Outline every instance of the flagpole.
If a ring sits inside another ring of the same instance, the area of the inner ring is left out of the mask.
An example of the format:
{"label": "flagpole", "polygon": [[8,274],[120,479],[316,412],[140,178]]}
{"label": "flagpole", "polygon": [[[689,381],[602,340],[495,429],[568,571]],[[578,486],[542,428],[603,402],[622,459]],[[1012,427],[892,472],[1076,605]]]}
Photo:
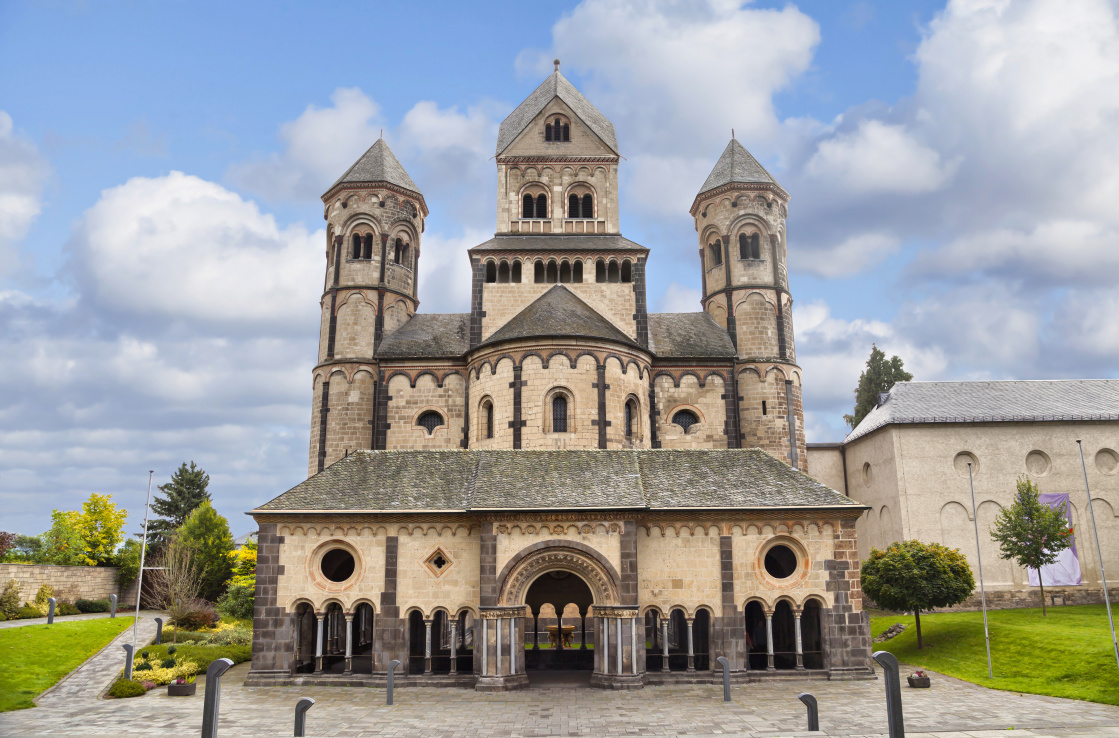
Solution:
{"label": "flagpole", "polygon": [[148,531],[148,520],[150,504],[150,494],[154,470],[150,470],[145,507],[144,524],[140,565],[137,583],[137,591],[135,613],[133,632],[133,653],[135,653],[138,623],[142,590],[143,575],[146,552],[146,546]]}
{"label": "flagpole", "polygon": [[984,583],[982,568],[981,547],[978,528],[978,521],[976,509],[972,468],[972,462],[968,464],[970,490],[977,547],[977,556],[980,582],[982,607],[988,666],[989,678],[993,679],[993,669],[991,656]]}
{"label": "flagpole", "polygon": [[1101,549],[1094,514],[1090,489],[1086,472],[1086,467],[1081,440],[1077,440],[1077,442],[1088,501],[1088,508],[1092,524],[1094,539],[1100,566],[1100,571],[1106,608],[1113,641],[1113,646],[1116,658],[1117,668],[1119,668],[1119,643],[1116,639],[1115,627],[1110,605],[1108,588]]}

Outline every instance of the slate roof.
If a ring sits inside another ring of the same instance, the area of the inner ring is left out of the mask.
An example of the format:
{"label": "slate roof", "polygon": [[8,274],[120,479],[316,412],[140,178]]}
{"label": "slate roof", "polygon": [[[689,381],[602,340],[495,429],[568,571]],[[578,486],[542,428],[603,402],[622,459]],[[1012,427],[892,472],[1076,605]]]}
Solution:
{"label": "slate roof", "polygon": [[441,358],[460,357],[466,353],[469,348],[469,326],[470,316],[467,312],[453,314],[416,314],[396,330],[384,337],[376,353],[378,358]]}
{"label": "slate roof", "polygon": [[524,130],[555,97],[559,97],[614,153],[619,154],[615,131],[612,123],[599,111],[557,70],[550,76],[511,113],[500,125],[495,155],[501,155]]}
{"label": "slate roof", "polygon": [[383,139],[378,139],[330,188],[346,183],[363,183],[386,182],[420,194],[420,191]]}
{"label": "slate roof", "polygon": [[310,511],[410,512],[431,511],[629,509],[652,510],[690,509],[863,508],[858,504],[758,449],[736,450],[537,450],[357,451],[260,507],[253,512]]}
{"label": "slate roof", "polygon": [[729,183],[755,183],[779,185],[776,181],[768,172],[737,140],[732,138],[699,191],[699,195]]}
{"label": "slate roof", "polygon": [[892,423],[961,423],[1046,421],[1119,420],[1119,380],[1010,380],[1005,381],[915,382],[899,382],[887,394],[886,401],[870,412],[845,440],[845,444]]}
{"label": "slate roof", "polygon": [[483,342],[479,346],[485,346],[505,341],[546,336],[555,337],[603,339],[635,346],[637,343],[563,285],[557,284],[531,303]]}
{"label": "slate roof", "polygon": [[474,247],[469,251],[518,250],[539,250],[543,251],[554,250],[596,250],[609,251],[632,250],[646,252],[648,249],[620,235],[545,234],[530,234],[528,235],[499,235]]}
{"label": "slate roof", "polygon": [[658,357],[671,358],[730,358],[737,354],[726,330],[719,326],[707,312],[685,313],[648,314],[650,350]]}

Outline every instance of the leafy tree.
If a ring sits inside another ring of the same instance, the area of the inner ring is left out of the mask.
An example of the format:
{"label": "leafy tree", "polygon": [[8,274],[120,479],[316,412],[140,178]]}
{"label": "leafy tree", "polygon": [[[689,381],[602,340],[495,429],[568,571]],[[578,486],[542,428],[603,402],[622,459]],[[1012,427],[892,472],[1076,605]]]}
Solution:
{"label": "leafy tree", "polygon": [[911,540],[892,544],[883,551],[873,548],[870,556],[861,566],[861,582],[863,592],[881,607],[896,611],[914,611],[919,649],[923,648],[920,611],[940,607],[949,607],[965,600],[975,589],[975,581],[966,559],[957,549],[949,549],[939,544]]}
{"label": "leafy tree", "polygon": [[77,518],[77,526],[85,544],[85,556],[88,562],[95,565],[106,565],[114,562],[115,550],[123,537],[123,529],[128,512],[112,503],[112,495],[104,495],[93,493],[87,501],[83,503],[81,511]]}
{"label": "leafy tree", "polygon": [[128,588],[137,577],[140,569],[141,541],[132,538],[125,541],[115,555],[114,565],[118,567],[117,576],[118,585],[122,591]]}
{"label": "leafy tree", "polygon": [[1004,508],[995,519],[991,532],[992,539],[1000,544],[1002,559],[1014,559],[1020,566],[1039,570],[1043,616],[1046,616],[1044,585],[1040,575],[1040,567],[1053,563],[1061,552],[1071,546],[1074,530],[1069,526],[1065,506],[1054,508],[1040,502],[1038,487],[1026,476],[1017,481],[1017,492],[1015,502],[1008,508]]}
{"label": "leafy tree", "polygon": [[233,538],[226,519],[215,511],[209,501],[205,501],[192,512],[179,530],[179,535],[185,545],[191,549],[198,564],[201,578],[201,596],[211,601],[217,600],[224,590],[232,575],[234,558],[234,549]]}
{"label": "leafy tree", "polygon": [[41,536],[17,535],[14,541],[14,546],[8,553],[4,560],[10,562],[33,563],[45,563],[43,551],[43,542]]}
{"label": "leafy tree", "polygon": [[898,381],[912,381],[914,375],[904,370],[904,362],[896,355],[887,360],[885,353],[872,344],[872,351],[866,363],[866,370],[860,374],[858,385],[855,391],[855,400],[854,414],[844,414],[844,421],[853,429],[876,407],[879,393],[888,392]]}
{"label": "leafy tree", "polygon": [[81,532],[80,512],[53,510],[52,515],[52,528],[42,535],[43,541],[42,559],[46,563],[60,565],[86,565],[93,563],[85,556],[86,544]]}
{"label": "leafy tree", "polygon": [[257,546],[255,541],[250,540],[235,552],[233,576],[226,592],[219,601],[218,606],[223,613],[235,618],[252,618],[253,614],[255,598],[255,573],[257,557]]}
{"label": "leafy tree", "polygon": [[210,477],[191,460],[189,469],[184,461],[168,483],[161,485],[157,488],[165,497],[156,496],[151,505],[153,513],[158,517],[149,523],[149,544],[158,547],[165,543],[171,533],[182,526],[193,511],[204,502],[212,501],[207,489]]}
{"label": "leafy tree", "polygon": [[8,532],[0,532],[0,561],[5,561],[10,553],[15,547],[15,543],[17,538],[17,534]]}

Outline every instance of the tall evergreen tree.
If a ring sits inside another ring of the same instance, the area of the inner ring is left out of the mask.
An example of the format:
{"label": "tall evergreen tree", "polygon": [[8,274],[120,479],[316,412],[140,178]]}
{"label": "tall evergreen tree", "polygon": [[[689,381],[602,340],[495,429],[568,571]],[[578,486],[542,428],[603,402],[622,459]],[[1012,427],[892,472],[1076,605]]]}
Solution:
{"label": "tall evergreen tree", "polygon": [[180,528],[193,511],[204,502],[211,502],[211,497],[207,490],[209,479],[208,475],[191,461],[189,466],[184,462],[174,474],[169,482],[158,487],[159,492],[163,493],[164,497],[156,496],[151,502],[152,512],[158,517],[149,523],[149,544],[157,548],[163,544],[174,530]]}
{"label": "tall evergreen tree", "polygon": [[844,415],[845,422],[853,429],[876,407],[879,393],[888,392],[897,382],[913,380],[913,375],[904,370],[904,362],[896,355],[887,360],[885,353],[872,344],[872,351],[866,363],[866,370],[861,373],[855,393],[856,400],[853,414]]}

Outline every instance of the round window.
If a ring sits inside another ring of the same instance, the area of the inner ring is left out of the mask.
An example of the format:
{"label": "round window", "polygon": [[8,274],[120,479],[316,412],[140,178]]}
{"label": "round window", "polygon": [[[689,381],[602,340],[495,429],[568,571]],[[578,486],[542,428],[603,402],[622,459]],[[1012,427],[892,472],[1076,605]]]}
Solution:
{"label": "round window", "polygon": [[766,572],[775,579],[787,579],[795,573],[798,567],[798,561],[795,552],[786,545],[778,544],[769,549],[765,554],[764,565]]}
{"label": "round window", "polygon": [[320,565],[323,575],[332,582],[344,582],[353,575],[355,568],[355,561],[353,555],[345,549],[337,548],[329,551],[323,556]]}

